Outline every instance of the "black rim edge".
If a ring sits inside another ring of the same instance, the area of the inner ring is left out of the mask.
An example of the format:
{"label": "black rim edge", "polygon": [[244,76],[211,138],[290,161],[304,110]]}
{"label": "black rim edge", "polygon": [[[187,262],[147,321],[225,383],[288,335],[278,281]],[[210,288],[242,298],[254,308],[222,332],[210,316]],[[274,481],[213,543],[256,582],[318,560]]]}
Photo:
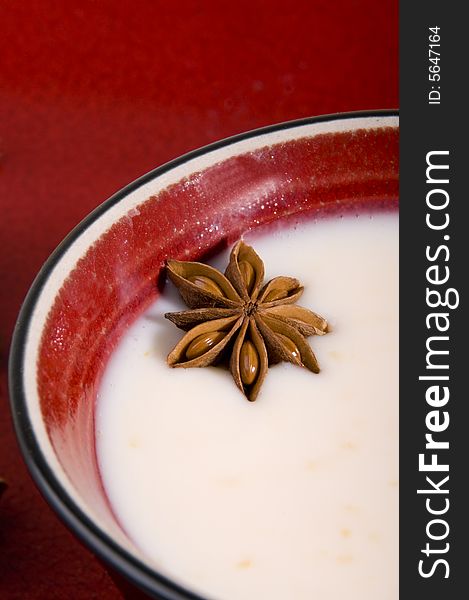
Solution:
{"label": "black rim edge", "polygon": [[336,113],[304,118],[255,129],[226,138],[189,152],[150,171],[119,190],[90,213],[68,234],[47,259],[31,285],[20,310],[12,338],[9,361],[9,396],[14,428],[24,460],[32,478],[47,501],[66,525],[85,545],[117,571],[146,592],[165,600],[204,600],[203,598],[183,588],[135,558],[115,542],[88,518],[68,494],[49,467],[34,435],[28,414],[23,379],[24,350],[27,338],[29,321],[41,292],[50,274],[64,253],[85,230],[102,215],[123,198],[157,177],[197,157],[250,138],[283,130],[330,121],[360,118],[387,117],[399,117],[399,111],[394,109],[383,109]]}

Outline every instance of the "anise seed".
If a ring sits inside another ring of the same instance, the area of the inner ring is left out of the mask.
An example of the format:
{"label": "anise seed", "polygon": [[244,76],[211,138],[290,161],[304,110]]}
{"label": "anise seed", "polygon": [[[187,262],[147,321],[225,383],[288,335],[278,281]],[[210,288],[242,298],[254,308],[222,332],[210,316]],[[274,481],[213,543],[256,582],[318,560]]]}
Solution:
{"label": "anise seed", "polygon": [[240,261],[238,266],[247,289],[248,293],[251,293],[253,285],[255,281],[255,272],[254,268],[251,263],[245,260]]}
{"label": "anise seed", "polygon": [[210,278],[202,275],[195,275],[188,278],[188,280],[195,285],[203,290],[218,296],[224,296],[223,292],[216,282]]}
{"label": "anise seed", "polygon": [[277,289],[274,288],[269,292],[265,298],[264,297],[263,303],[266,303],[286,298],[288,295],[288,290],[282,289],[277,288]]}
{"label": "anise seed", "polygon": [[280,338],[282,342],[290,352],[294,358],[300,360],[301,362],[301,357],[300,352],[295,343],[288,337],[282,334],[276,332],[276,336]]}
{"label": "anise seed", "polygon": [[252,385],[256,379],[259,368],[259,355],[253,343],[249,340],[245,340],[242,345],[240,352],[240,374],[243,384],[248,385]]}
{"label": "anise seed", "polygon": [[188,360],[192,360],[201,356],[221,341],[225,336],[227,332],[217,331],[213,331],[215,332],[204,333],[198,336],[191,342],[187,348],[185,353]]}

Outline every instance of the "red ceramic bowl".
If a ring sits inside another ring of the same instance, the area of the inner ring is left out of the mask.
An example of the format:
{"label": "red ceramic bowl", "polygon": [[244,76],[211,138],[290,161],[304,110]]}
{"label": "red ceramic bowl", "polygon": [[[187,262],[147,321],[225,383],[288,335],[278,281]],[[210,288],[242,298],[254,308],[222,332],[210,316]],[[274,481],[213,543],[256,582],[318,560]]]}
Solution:
{"label": "red ceramic bowl", "polygon": [[164,274],[164,262],[167,257],[195,260],[231,243],[245,232],[278,220],[298,219],[302,214],[335,213],[398,205],[398,119],[394,112],[378,112],[337,115],[291,122],[243,134],[195,151],[155,170],[120,191],[93,212],[69,234],[40,271],[21,310],[13,340],[10,367],[10,388],[13,414],[20,445],[33,478],[50,504],[75,534],[103,560],[150,596],[167,599],[185,599],[197,597],[153,570],[116,521],[102,485],[95,450],[94,412],[96,393],[105,364],[126,327],[159,295]]}

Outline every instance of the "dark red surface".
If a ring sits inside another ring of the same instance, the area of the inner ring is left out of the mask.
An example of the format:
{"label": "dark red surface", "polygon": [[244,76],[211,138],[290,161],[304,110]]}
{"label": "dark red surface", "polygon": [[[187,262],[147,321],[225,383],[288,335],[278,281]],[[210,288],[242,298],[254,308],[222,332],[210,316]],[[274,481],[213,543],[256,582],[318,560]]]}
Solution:
{"label": "dark red surface", "polygon": [[61,239],[86,214],[117,189],[152,168],[188,150],[241,131],[276,122],[323,113],[397,106],[397,1],[362,0],[358,2],[308,0],[292,3],[265,1],[236,2],[231,9],[224,2],[102,1],[58,2],[52,0],[15,2],[7,0],[0,5],[0,242],[0,369],[0,473],[10,484],[0,501],[0,598],[87,598],[113,599],[121,597],[108,576],[87,550],[83,549],[42,500],[26,472],[12,433],[7,403],[6,368],[9,340],[20,304],[38,268]]}

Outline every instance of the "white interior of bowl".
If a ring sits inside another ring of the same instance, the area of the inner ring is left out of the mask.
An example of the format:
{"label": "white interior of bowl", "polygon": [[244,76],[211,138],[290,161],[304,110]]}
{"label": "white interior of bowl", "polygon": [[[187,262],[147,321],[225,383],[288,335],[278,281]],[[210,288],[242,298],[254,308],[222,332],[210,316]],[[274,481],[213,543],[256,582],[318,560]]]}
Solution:
{"label": "white interior of bowl", "polygon": [[125,548],[135,554],[139,553],[119,528],[101,520],[92,506],[85,504],[69,480],[58,460],[51,444],[42,418],[36,380],[36,367],[41,337],[49,311],[63,283],[78,261],[96,240],[116,222],[127,215],[132,217],[132,211],[138,211],[140,205],[150,197],[171,185],[195,173],[203,170],[230,157],[246,153],[264,147],[297,139],[326,133],[351,131],[359,129],[394,127],[398,127],[398,118],[394,116],[379,116],[363,117],[357,116],[337,119],[283,129],[269,133],[262,134],[235,142],[188,160],[160,175],[131,192],[122,200],[112,206],[88,226],[72,244],[67,248],[52,270],[38,297],[28,329],[24,358],[23,373],[27,410],[40,450],[63,488],[73,502],[99,527]]}

